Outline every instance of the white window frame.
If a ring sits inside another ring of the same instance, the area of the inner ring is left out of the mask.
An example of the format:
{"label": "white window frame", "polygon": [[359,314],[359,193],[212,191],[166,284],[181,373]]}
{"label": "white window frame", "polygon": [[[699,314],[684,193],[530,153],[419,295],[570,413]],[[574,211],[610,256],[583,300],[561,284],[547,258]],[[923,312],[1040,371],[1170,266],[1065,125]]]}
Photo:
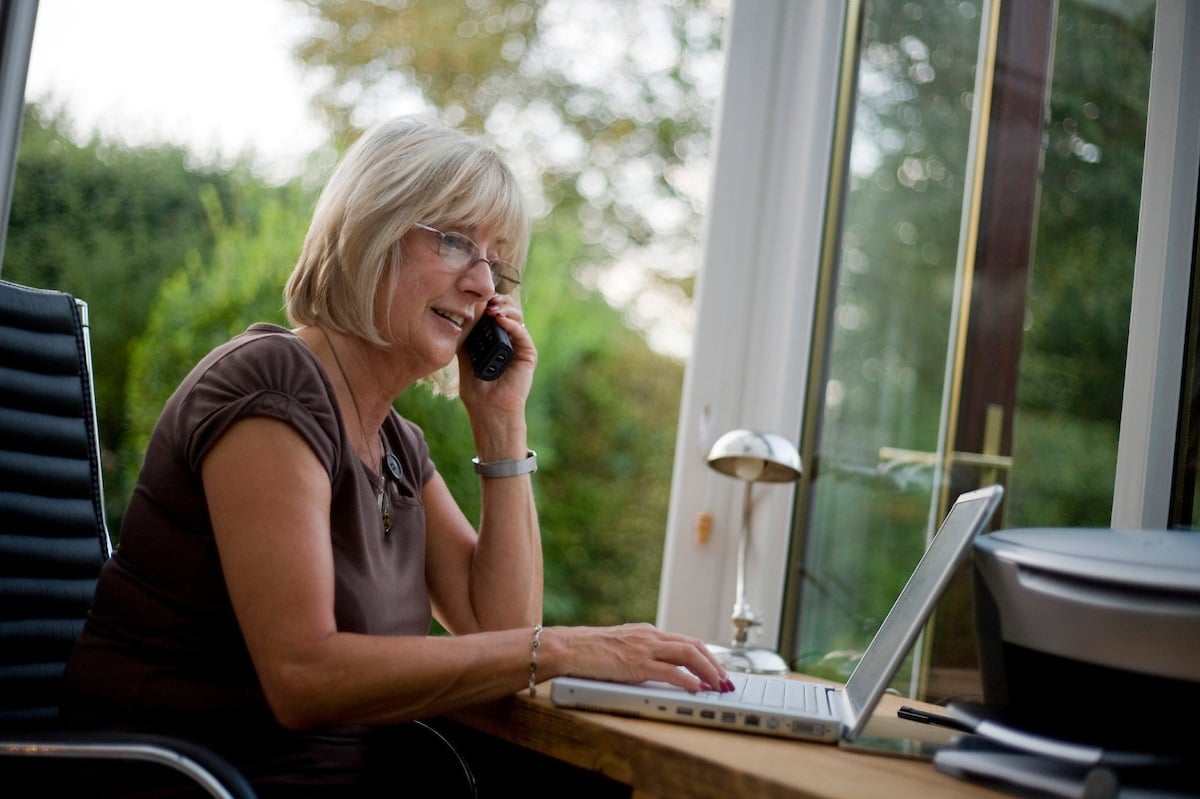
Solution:
{"label": "white window frame", "polygon": [[1112,518],[1113,527],[1160,528],[1167,527],[1173,474],[1192,266],[1196,248],[1195,231],[1198,174],[1200,170],[1200,3],[1183,0],[1162,0],[1157,4],[1145,153],[1127,361]]}
{"label": "white window frame", "polygon": [[[696,287],[693,349],[685,372],[657,616],[658,626],[721,642],[730,638],[743,485],[708,469],[703,458],[714,438],[729,429],[747,427],[776,432],[799,443],[817,297],[817,286],[847,9],[845,1],[734,0],[727,22],[725,83],[715,131],[714,167],[704,256]],[[1189,281],[1195,244],[1196,192],[1200,164],[1200,2],[1158,0],[1148,124],[1125,389],[1112,519],[1115,527],[1165,527],[1174,457]],[[747,562],[747,602],[764,618],[756,643],[778,646],[794,494],[790,484],[757,487],[751,548]],[[706,543],[697,533],[697,513],[711,512],[714,526]]]}
{"label": "white window frame", "polygon": [[[847,4],[839,0],[798,3],[787,0],[733,2],[728,19],[723,99],[715,130],[715,155],[705,252],[694,296],[696,319],[692,352],[685,373],[657,619],[659,626],[713,640],[730,639],[743,483],[711,471],[704,459],[714,438],[733,428],[754,428],[799,441],[816,299]],[[756,487],[751,546],[747,557],[747,600],[764,618],[757,640],[776,642],[795,484],[762,484]],[[697,513],[712,512],[712,537],[703,544],[696,532]]]}

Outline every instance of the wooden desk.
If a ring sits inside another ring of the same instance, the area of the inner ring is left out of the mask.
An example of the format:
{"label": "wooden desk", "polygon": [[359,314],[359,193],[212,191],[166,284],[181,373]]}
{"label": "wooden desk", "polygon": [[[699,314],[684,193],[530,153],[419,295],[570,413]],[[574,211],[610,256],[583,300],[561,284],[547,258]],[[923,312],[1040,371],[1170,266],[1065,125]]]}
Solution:
{"label": "wooden desk", "polygon": [[[1012,798],[1007,794],[937,772],[931,762],[851,751],[832,745],[787,740],[739,732],[723,731],[556,707],[549,701],[549,683],[541,686],[535,699],[523,694],[449,714],[448,719],[479,732],[589,771],[598,772],[632,789],[630,795],[636,799],[840,799],[844,797],[913,797],[917,799]],[[896,718],[896,710],[902,703],[939,711],[934,707],[888,695],[874,715],[864,734],[918,737],[926,740],[947,741],[953,733],[942,728]],[[562,796],[579,796],[566,787]]]}

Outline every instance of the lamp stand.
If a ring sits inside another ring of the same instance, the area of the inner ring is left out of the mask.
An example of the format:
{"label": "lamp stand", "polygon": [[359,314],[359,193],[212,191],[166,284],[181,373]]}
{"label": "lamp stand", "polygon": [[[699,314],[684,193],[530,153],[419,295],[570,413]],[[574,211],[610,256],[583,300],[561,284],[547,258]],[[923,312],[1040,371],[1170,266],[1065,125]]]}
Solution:
{"label": "lamp stand", "polygon": [[745,481],[741,530],[738,547],[738,564],[735,602],[732,615],[733,638],[730,646],[711,644],[707,645],[725,668],[733,671],[766,674],[783,674],[789,671],[787,664],[779,654],[770,649],[747,646],[750,629],[761,625],[762,621],[749,605],[745,593],[747,552],[750,541],[751,517],[752,481]]}

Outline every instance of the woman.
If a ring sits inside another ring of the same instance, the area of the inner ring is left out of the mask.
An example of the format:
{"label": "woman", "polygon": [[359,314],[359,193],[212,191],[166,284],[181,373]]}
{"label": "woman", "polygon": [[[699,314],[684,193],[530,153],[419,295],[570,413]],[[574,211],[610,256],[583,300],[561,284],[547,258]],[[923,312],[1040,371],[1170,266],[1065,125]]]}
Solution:
{"label": "woman", "polygon": [[[68,667],[67,708],[82,723],[180,733],[215,747],[236,762],[265,796],[316,795],[314,785],[342,797],[381,780],[372,747],[379,731],[507,695],[565,673],[622,681],[663,680],[693,691],[732,684],[701,642],[642,624],[608,628],[541,628],[542,554],[531,482],[537,459],[527,440],[525,407],[538,355],[514,295],[528,243],[528,219],[516,180],[494,152],[461,133],[410,119],[397,119],[370,130],[351,147],[323,191],[284,296],[292,330],[259,323],[207,355],[171,396],[149,442],[142,471],[123,521],[120,546],[101,576],[90,621]],[[462,399],[476,444],[482,510],[478,530],[467,520],[432,461],[421,430],[392,410],[394,397],[425,379]],[[461,347],[467,332],[486,314],[511,337],[514,358],[498,380],[475,379]],[[452,635],[427,635],[433,617]]]}

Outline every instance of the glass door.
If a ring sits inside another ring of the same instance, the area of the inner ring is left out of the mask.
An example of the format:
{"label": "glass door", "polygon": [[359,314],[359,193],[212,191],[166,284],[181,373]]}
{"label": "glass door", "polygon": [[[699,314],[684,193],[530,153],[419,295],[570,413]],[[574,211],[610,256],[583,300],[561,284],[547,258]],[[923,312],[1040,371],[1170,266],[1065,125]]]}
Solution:
{"label": "glass door", "polygon": [[[845,680],[957,494],[996,481],[1008,488],[997,522],[1006,526],[1107,525],[1111,508],[1135,247],[1154,4],[961,2],[880,0],[865,5],[859,23],[850,148],[826,270],[822,355],[812,377],[804,449],[816,455],[799,493],[782,647],[795,670]],[[969,592],[961,575],[895,686],[904,693],[935,701],[978,693]]]}

